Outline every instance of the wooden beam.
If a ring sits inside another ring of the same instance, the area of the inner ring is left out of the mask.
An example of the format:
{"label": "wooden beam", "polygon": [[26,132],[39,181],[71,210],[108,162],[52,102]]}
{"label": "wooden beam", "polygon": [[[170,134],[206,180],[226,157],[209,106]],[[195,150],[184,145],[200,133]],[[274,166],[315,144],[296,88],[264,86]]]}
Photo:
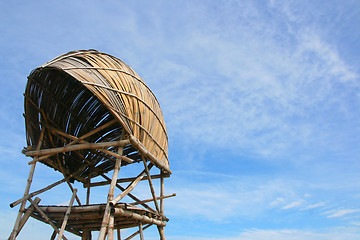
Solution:
{"label": "wooden beam", "polygon": [[[128,204],[130,205],[137,205],[143,203],[145,203],[153,201],[153,199],[149,199],[141,201],[132,203]],[[165,195],[155,198],[158,200],[160,200],[176,196],[176,193],[172,193],[174,194],[163,196]]]}
{"label": "wooden beam", "polygon": [[153,224],[160,226],[166,226],[166,223],[162,221],[143,215],[129,211],[124,209],[119,208],[115,208],[113,209],[114,213],[114,216],[124,216],[135,220],[140,221],[144,223]]}
{"label": "wooden beam", "polygon": [[74,151],[78,150],[87,149],[97,149],[110,147],[123,146],[130,144],[130,140],[121,140],[119,141],[104,142],[98,143],[91,143],[79,144],[61,147],[56,148],[44,149],[32,151],[24,151],[23,149],[23,153],[27,156],[42,156],[50,154],[54,154],[64,152]]}
{"label": "wooden beam", "polygon": [[[110,184],[111,182],[109,179],[108,181],[104,181],[92,183],[88,184],[89,183],[84,184],[84,188],[89,187],[101,186]],[[131,178],[125,178],[119,179],[118,178],[117,183],[122,183],[131,182],[135,180],[137,178],[133,177]],[[170,177],[170,174],[166,174],[162,175],[163,174],[160,174],[156,175],[152,175],[151,178],[152,179],[166,178]],[[148,180],[148,176],[143,176],[145,177],[141,179],[141,181],[146,180]]]}

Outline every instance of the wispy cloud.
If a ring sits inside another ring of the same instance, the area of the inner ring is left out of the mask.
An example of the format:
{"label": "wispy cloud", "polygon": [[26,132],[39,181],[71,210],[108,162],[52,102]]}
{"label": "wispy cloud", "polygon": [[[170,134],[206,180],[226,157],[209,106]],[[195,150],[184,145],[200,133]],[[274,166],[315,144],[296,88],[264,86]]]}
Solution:
{"label": "wispy cloud", "polygon": [[308,210],[317,208],[325,206],[325,202],[320,202],[318,203],[309,205],[301,209],[302,210]]}
{"label": "wispy cloud", "polygon": [[335,218],[342,217],[346,215],[352,214],[360,212],[360,209],[343,209],[341,210],[335,211],[335,212],[327,216],[329,218]]}
{"label": "wispy cloud", "polygon": [[283,207],[282,208],[282,209],[287,210],[287,209],[296,208],[300,206],[305,202],[303,201],[305,200],[301,199],[290,203]]}

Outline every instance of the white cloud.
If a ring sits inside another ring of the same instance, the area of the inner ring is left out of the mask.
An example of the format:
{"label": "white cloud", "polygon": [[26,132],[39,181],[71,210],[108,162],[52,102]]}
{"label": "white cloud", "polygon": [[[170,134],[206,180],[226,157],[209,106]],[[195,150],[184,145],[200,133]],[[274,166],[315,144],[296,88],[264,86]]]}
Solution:
{"label": "white cloud", "polygon": [[290,203],[283,207],[282,208],[282,209],[287,210],[287,209],[296,208],[300,206],[305,202],[303,201],[305,200],[301,199]]}
{"label": "white cloud", "polygon": [[351,214],[360,212],[360,209],[342,209],[344,210],[339,210],[327,216],[329,218],[334,218],[343,217],[343,216]]}
{"label": "white cloud", "polygon": [[309,205],[301,209],[302,210],[308,210],[321,207],[325,206],[325,202],[320,202],[318,203]]}

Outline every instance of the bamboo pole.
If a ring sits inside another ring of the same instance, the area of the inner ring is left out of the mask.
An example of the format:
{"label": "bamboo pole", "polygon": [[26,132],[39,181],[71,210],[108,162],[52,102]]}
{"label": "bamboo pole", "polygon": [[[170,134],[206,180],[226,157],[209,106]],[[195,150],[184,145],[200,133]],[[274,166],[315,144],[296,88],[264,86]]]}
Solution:
{"label": "bamboo pole", "polygon": [[23,153],[27,156],[41,156],[50,154],[54,154],[64,152],[74,151],[78,150],[87,149],[95,149],[111,147],[122,146],[122,147],[129,144],[131,142],[128,140],[121,140],[119,141],[104,142],[98,143],[87,143],[67,146],[55,148],[45,149],[33,151],[27,151],[29,152],[23,151]]}
{"label": "bamboo pole", "polygon": [[[156,213],[156,211],[146,204],[144,203],[140,203],[141,205],[150,211],[154,213]],[[134,200],[134,201],[138,202],[142,201],[141,200],[137,198],[137,197],[130,193],[128,193],[128,196]],[[116,187],[120,189],[121,191],[125,191],[125,188],[122,187],[118,184],[116,184]],[[111,181],[106,175],[102,174],[101,176],[102,176],[109,181]],[[132,179],[134,180],[137,178]]]}
{"label": "bamboo pole", "polygon": [[[45,220],[45,221],[53,227],[55,231],[59,234],[60,231],[59,230],[54,224],[47,216],[39,207],[30,197],[28,200],[28,202],[29,200],[31,204],[34,205],[35,208]],[[61,237],[66,240],[68,239],[64,236]]]}
{"label": "bamboo pole", "polygon": [[69,205],[67,210],[65,214],[64,220],[63,220],[59,235],[58,236],[57,240],[60,240],[62,238],[63,234],[64,231],[67,223],[68,217],[69,219],[69,214],[70,214],[73,203],[76,196],[77,190],[78,189],[74,189]]}
{"label": "bamboo pole", "polygon": [[[26,203],[26,199],[21,200],[18,204],[21,202],[21,205],[15,222],[13,230],[9,238],[9,240],[14,240],[18,234],[19,232],[19,226],[22,215],[25,208]],[[31,166],[28,177],[27,182],[24,193],[24,198],[27,194],[28,195],[33,178],[34,173],[36,164],[35,163],[31,165]],[[41,147],[45,131],[45,128],[42,128],[39,138],[39,140],[36,148],[38,151]],[[11,203],[10,206],[12,207]]]}
{"label": "bamboo pole", "polygon": [[[93,187],[97,186],[101,186],[108,185],[111,183],[111,180],[107,180],[107,181],[96,182],[88,184],[89,183],[84,184],[84,188],[88,187],[89,186]],[[117,183],[124,183],[133,181],[137,178],[133,177],[130,177],[132,178],[125,178],[119,179],[118,178]],[[171,176],[168,174],[163,174],[165,175],[159,174],[157,175],[152,175],[151,178],[152,179],[167,178]],[[140,181],[148,180],[148,176],[144,176],[144,178]]]}
{"label": "bamboo pole", "polygon": [[134,220],[140,221],[144,223],[150,224],[154,224],[160,226],[166,226],[166,223],[162,221],[143,215],[129,211],[124,209],[119,208],[115,208],[111,211],[114,211],[114,216],[122,216],[130,218]]}
{"label": "bamboo pole", "polygon": [[[161,170],[161,177],[162,175],[160,182],[160,197],[163,197],[164,195],[164,178],[162,173],[163,173]],[[163,215],[164,213],[164,208],[163,199],[165,198],[161,198],[160,201],[160,211]],[[176,195],[175,193],[174,197]]]}
{"label": "bamboo pole", "polygon": [[169,167],[164,164],[147,150],[141,143],[141,142],[132,135],[130,135],[130,138],[129,138],[132,145],[141,152],[141,154],[145,156],[145,157],[149,159],[156,165],[160,168],[167,172],[167,173],[171,174],[171,169],[170,171]]}
{"label": "bamboo pole", "polygon": [[[99,235],[98,240],[104,240],[107,231],[106,230],[108,226],[109,222],[109,218],[111,209],[110,202],[113,198],[114,197],[114,193],[116,182],[120,168],[121,164],[121,158],[118,158],[115,163],[113,175],[109,189],[106,208],[104,212],[104,215]],[[119,154],[122,155],[123,148],[121,146],[118,151]]]}
{"label": "bamboo pole", "polygon": [[143,231],[142,227],[142,223],[140,220],[139,225],[139,229],[140,239],[143,240],[144,240]]}
{"label": "bamboo pole", "polygon": [[[19,226],[19,228],[17,234],[18,235],[25,224],[33,211],[34,211],[34,206],[32,205],[30,205],[26,211],[21,219]],[[33,201],[36,202],[38,205],[40,201],[40,198],[37,198]]]}
{"label": "bamboo pole", "polygon": [[[66,178],[61,180],[60,180],[44,188],[37,191],[31,193],[16,201],[10,204],[11,209],[12,208],[14,207],[25,200],[27,200],[34,196],[35,196],[48,190],[66,181]],[[69,178],[72,176],[68,176],[70,177],[66,177]]]}
{"label": "bamboo pole", "polygon": [[120,228],[118,228],[117,231],[117,240],[121,240],[121,235]]}
{"label": "bamboo pole", "polygon": [[114,215],[112,214],[110,214],[110,218],[108,230],[108,240],[114,240]]}
{"label": "bamboo pole", "polygon": [[151,177],[146,161],[144,157],[142,158],[146,174],[147,174],[148,178],[148,180],[152,196],[153,196],[153,200],[156,208],[159,213],[160,213],[160,209],[158,204],[155,192],[151,178]]}
{"label": "bamboo pole", "polygon": [[[138,233],[139,235],[139,230],[137,231],[125,239],[125,240],[129,240],[136,236]],[[153,225],[151,224],[146,225],[144,228],[143,226],[143,230],[145,230],[151,226]]]}
{"label": "bamboo pole", "polygon": [[[151,199],[149,199],[137,202],[131,203],[128,205],[136,205],[144,203],[150,202],[154,200],[152,197]],[[172,197],[176,196],[176,193],[172,193],[174,194],[163,196],[165,195],[156,198],[157,200],[161,200]]]}
{"label": "bamboo pole", "polygon": [[164,231],[164,226],[158,226],[160,225],[157,226],[160,237],[160,240],[166,240],[165,234]]}
{"label": "bamboo pole", "polygon": [[[62,131],[58,129],[51,127],[50,126],[51,131],[52,131],[57,134],[63,136],[72,140],[74,140],[68,144],[66,145],[72,145],[75,141],[76,143],[78,142],[83,144],[87,144],[90,143],[79,138],[69,134],[65,133]],[[117,158],[123,158],[121,159],[129,163],[133,163],[134,161],[134,160],[124,156],[120,155],[117,153],[115,153],[106,149],[96,149],[104,153],[108,154]]]}
{"label": "bamboo pole", "polygon": [[[145,170],[143,171],[142,171],[134,181],[130,183],[126,189],[120,194],[111,201],[109,202],[110,206],[113,206],[118,202],[125,196],[129,193],[131,192],[141,179],[145,176],[146,172]],[[148,167],[148,169],[151,169],[153,165],[151,162]]]}
{"label": "bamboo pole", "polygon": [[92,178],[88,177],[88,184],[86,198],[86,205],[89,205],[90,201],[90,193],[91,183],[91,179]]}

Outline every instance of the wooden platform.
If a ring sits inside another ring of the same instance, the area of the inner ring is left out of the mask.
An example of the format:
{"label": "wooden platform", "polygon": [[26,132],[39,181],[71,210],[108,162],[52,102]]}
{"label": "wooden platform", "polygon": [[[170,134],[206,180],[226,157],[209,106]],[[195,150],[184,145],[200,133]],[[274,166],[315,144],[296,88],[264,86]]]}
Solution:
{"label": "wooden platform", "polygon": [[[67,222],[67,226],[65,230],[81,237],[84,231],[100,231],[106,205],[107,204],[97,204],[93,205],[73,206]],[[122,203],[120,203],[113,207],[111,212],[114,216],[114,229],[121,229],[135,227],[139,226],[139,221],[143,224],[152,224],[160,226],[165,226],[168,219],[162,217],[144,209],[134,206]],[[39,207],[56,226],[61,226],[65,214],[69,206],[60,206],[40,205]],[[48,223],[46,219],[42,216],[40,212],[35,209],[31,214],[32,217],[45,223]]]}

